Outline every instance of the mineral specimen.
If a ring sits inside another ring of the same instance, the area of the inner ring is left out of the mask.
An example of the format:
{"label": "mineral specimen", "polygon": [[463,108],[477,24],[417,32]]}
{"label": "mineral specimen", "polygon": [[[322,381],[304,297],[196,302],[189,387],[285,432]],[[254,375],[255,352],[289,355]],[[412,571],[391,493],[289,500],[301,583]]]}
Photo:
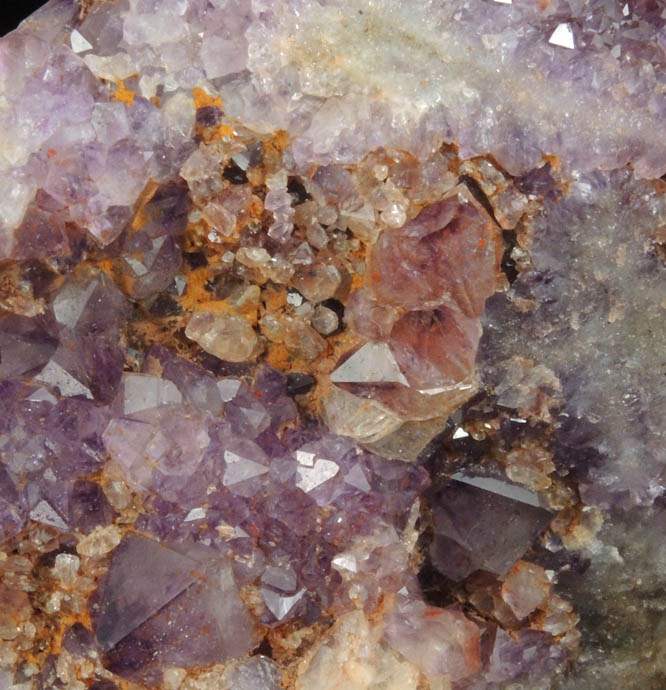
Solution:
{"label": "mineral specimen", "polygon": [[664,610],[664,365],[666,170],[666,10],[653,0],[525,0],[52,0],[0,41],[0,682],[1,689],[164,690],[550,690],[665,687]]}

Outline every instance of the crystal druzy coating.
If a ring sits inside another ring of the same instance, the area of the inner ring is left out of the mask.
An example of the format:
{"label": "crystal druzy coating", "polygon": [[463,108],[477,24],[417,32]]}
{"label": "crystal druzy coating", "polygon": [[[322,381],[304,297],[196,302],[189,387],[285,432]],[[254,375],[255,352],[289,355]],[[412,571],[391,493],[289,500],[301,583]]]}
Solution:
{"label": "crystal druzy coating", "polygon": [[666,174],[666,10],[653,0],[524,0],[51,0],[0,43],[0,689],[186,690],[564,690],[663,687],[666,670],[662,615],[666,478],[664,353]]}

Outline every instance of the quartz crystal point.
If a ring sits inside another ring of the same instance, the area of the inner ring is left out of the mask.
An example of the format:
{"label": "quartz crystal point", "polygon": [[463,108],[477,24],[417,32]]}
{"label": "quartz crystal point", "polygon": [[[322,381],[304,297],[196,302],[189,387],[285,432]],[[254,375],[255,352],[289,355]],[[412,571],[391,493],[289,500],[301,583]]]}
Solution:
{"label": "quartz crystal point", "polygon": [[159,666],[181,664],[189,665],[219,662],[245,654],[257,644],[252,618],[239,597],[229,563],[220,562],[217,554],[195,546],[180,545],[181,554],[142,537],[130,535],[119,545],[108,573],[108,581],[93,595],[89,604],[98,642],[107,655],[107,666],[121,676],[150,680],[160,677]]}
{"label": "quartz crystal point", "polygon": [[[362,398],[371,398],[394,413],[398,421],[425,420],[449,414],[474,392],[473,376],[477,346],[481,335],[480,317],[486,300],[496,289],[500,246],[497,228],[485,211],[474,199],[466,186],[456,187],[442,200],[425,208],[405,226],[384,231],[372,249],[365,286],[350,296],[346,317],[352,328],[360,335],[371,340],[343,362],[331,373],[331,381]],[[326,414],[336,430],[349,434],[361,441],[377,441],[396,429],[389,426],[379,427],[370,439],[360,419],[356,426],[335,426],[336,407],[348,403],[333,389],[325,402]]]}
{"label": "quartz crystal point", "polygon": [[664,273],[666,229],[666,142],[666,14],[659,2],[462,0],[52,0],[0,41],[0,637],[0,687],[13,689],[318,690],[564,690],[662,687],[665,496]]}
{"label": "quartz crystal point", "polygon": [[107,651],[167,604],[195,581],[195,569],[197,561],[163,547],[157,543],[139,536],[129,536],[116,550],[98,612],[94,610],[96,637],[103,650]]}
{"label": "quartz crystal point", "polygon": [[499,575],[504,575],[527,550],[537,536],[547,525],[553,516],[547,511],[505,496],[490,490],[482,489],[466,483],[454,481],[436,497],[434,521],[435,538],[430,551],[435,567],[452,579],[459,581],[479,569],[486,570]]}

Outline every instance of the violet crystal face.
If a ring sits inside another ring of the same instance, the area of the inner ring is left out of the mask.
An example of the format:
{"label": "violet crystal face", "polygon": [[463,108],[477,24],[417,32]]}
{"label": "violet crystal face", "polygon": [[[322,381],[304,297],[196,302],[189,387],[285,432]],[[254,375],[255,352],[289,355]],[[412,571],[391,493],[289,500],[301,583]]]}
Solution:
{"label": "violet crystal face", "polygon": [[51,0],[0,42],[0,690],[561,690],[666,688],[664,601],[666,582],[666,329],[666,16],[657,0],[444,0]]}

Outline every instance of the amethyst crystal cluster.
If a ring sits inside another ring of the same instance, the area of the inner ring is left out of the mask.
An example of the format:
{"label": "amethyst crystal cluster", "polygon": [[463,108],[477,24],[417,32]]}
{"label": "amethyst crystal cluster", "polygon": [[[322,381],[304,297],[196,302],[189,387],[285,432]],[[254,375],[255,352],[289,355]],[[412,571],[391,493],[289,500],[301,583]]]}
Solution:
{"label": "amethyst crystal cluster", "polygon": [[663,448],[666,203],[666,148],[658,133],[666,118],[666,10],[653,0],[458,1],[396,0],[52,0],[0,44],[0,688],[223,690],[547,690],[663,687],[666,677],[663,615],[666,458]]}

